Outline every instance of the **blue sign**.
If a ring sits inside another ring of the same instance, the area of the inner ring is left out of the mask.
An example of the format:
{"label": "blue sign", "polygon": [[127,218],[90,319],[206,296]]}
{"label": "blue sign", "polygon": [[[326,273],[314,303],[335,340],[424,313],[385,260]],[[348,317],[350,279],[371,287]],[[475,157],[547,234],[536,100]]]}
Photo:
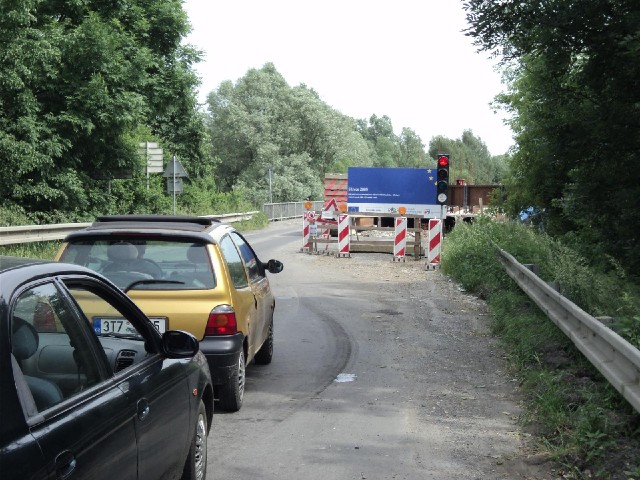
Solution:
{"label": "blue sign", "polygon": [[419,215],[429,218],[439,218],[442,209],[436,202],[436,169],[351,167],[348,170],[348,210],[355,212],[388,213],[396,213],[400,207],[404,207],[407,214]]}

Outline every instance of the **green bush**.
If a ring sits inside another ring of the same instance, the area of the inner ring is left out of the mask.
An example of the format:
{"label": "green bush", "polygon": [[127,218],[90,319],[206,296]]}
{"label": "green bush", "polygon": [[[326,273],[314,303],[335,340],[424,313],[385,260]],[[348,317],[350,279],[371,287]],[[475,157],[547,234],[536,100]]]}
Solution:
{"label": "green bush", "polygon": [[266,227],[269,223],[269,219],[267,215],[262,212],[258,212],[257,214],[253,214],[251,219],[238,222],[233,224],[234,228],[240,231],[246,231],[260,229]]}
{"label": "green bush", "polygon": [[0,226],[5,226],[28,225],[32,223],[29,218],[29,217],[22,207],[11,203],[5,203],[4,205],[0,205]]}

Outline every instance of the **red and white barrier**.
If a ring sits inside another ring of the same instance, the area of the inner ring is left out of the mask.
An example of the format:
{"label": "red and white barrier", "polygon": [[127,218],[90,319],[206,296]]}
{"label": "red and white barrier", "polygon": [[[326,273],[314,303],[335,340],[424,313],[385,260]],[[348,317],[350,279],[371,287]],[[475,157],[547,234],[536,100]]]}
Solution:
{"label": "red and white barrier", "polygon": [[311,211],[308,211],[303,213],[303,238],[302,247],[301,251],[306,252],[310,252],[310,227],[312,223],[315,223],[315,213]]}
{"label": "red and white barrier", "polygon": [[394,251],[394,256],[393,260],[400,260],[404,261],[406,252],[407,223],[407,217],[399,217],[395,219]]}
{"label": "red and white barrier", "polygon": [[440,265],[440,260],[442,237],[442,220],[438,219],[429,219],[428,262],[429,266],[434,268]]}
{"label": "red and white barrier", "polygon": [[340,256],[349,257],[350,255],[350,219],[349,215],[339,215],[338,220],[338,248],[337,257],[342,257]]}

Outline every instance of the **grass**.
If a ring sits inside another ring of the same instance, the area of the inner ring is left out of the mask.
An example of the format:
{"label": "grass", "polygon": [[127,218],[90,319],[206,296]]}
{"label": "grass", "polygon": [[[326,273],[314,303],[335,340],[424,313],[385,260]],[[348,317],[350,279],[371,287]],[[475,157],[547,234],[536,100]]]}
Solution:
{"label": "grass", "polygon": [[640,346],[640,331],[638,286],[632,283],[616,268],[606,273],[592,270],[580,255],[545,235],[521,224],[492,222],[486,218],[471,225],[458,225],[445,239],[442,260],[443,270],[470,291],[486,299],[491,311],[493,332],[501,339],[513,370],[517,373],[528,401],[521,420],[539,432],[540,447],[562,466],[566,478],[640,479],[640,416],[582,355],[566,337],[509,278],[494,253],[496,245],[510,253],[521,263],[538,265],[543,280],[559,284],[563,294],[593,316],[612,316],[614,329],[636,347]]}
{"label": "grass", "polygon": [[34,258],[52,260],[54,257],[62,242],[60,241],[44,241],[42,242],[37,242],[24,244],[4,245],[0,245],[0,255],[14,256],[30,258]]}
{"label": "grass", "polygon": [[267,216],[264,212],[259,212],[253,215],[251,219],[234,223],[233,226],[239,231],[246,231],[260,229],[265,227],[269,224],[269,220]]}

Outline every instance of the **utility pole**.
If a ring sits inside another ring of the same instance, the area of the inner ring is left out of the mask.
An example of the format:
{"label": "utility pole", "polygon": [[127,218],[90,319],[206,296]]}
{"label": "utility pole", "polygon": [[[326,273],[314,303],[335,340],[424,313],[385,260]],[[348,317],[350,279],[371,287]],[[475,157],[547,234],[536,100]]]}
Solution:
{"label": "utility pole", "polygon": [[174,154],[172,159],[173,161],[173,214],[176,215],[176,155]]}

